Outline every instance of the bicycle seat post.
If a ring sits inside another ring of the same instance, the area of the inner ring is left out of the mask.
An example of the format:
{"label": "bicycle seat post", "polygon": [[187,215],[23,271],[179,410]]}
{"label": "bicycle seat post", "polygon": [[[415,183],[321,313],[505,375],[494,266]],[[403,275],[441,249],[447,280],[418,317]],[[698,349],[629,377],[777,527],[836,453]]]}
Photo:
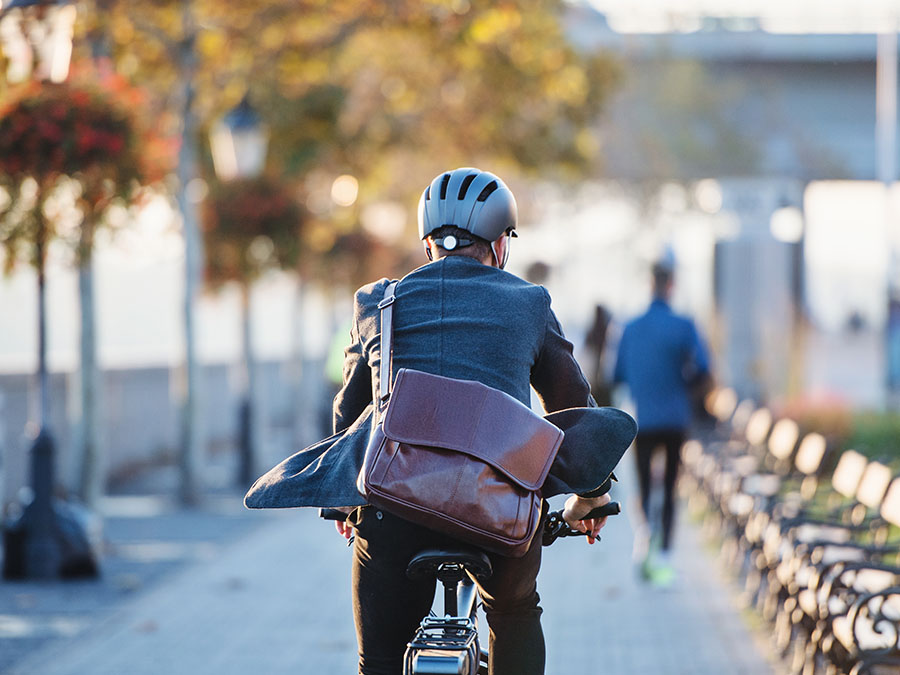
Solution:
{"label": "bicycle seat post", "polygon": [[443,563],[436,569],[436,576],[443,586],[444,592],[444,612],[445,616],[456,617],[458,614],[458,586],[465,576],[463,568],[459,563]]}

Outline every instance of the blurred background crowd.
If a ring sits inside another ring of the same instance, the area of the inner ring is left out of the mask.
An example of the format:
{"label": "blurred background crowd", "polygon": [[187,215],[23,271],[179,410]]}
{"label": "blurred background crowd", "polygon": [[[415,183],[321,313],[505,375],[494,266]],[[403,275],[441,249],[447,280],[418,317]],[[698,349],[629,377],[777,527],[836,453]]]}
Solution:
{"label": "blurred background crowd", "polygon": [[[327,432],[337,356],[345,343],[352,290],[369,280],[402,275],[425,261],[414,231],[417,196],[435,173],[458,166],[476,166],[504,177],[520,201],[520,238],[514,241],[509,270],[550,288],[556,310],[600,393],[608,378],[621,326],[650,300],[650,264],[665,257],[677,271],[673,307],[694,317],[710,344],[715,381],[873,456],[897,462],[900,448],[900,189],[897,185],[897,37],[900,3],[717,1],[516,0],[248,0],[243,2],[95,0],[4,0],[0,8],[0,479],[0,504],[7,524],[44,488],[86,506],[149,467],[170,467],[179,500],[196,504],[212,486],[247,486],[261,471]],[[39,428],[53,441],[33,477]]]}

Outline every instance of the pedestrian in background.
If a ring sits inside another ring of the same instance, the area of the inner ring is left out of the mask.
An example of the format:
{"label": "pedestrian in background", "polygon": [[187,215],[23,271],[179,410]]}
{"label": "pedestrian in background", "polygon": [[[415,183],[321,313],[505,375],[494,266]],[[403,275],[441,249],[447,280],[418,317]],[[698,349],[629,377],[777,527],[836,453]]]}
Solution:
{"label": "pedestrian in background", "polygon": [[[627,386],[636,409],[638,432],[636,440],[636,461],[641,503],[647,529],[641,544],[645,545],[641,567],[642,576],[656,585],[667,586],[675,580],[675,572],[670,559],[675,506],[675,491],[680,465],[680,451],[691,423],[692,391],[709,381],[709,362],[706,350],[692,319],[675,314],[669,305],[674,281],[674,266],[670,260],[654,263],[652,270],[653,298],[646,312],[626,325],[619,344],[614,375],[615,384],[623,383]],[[660,532],[650,514],[651,492],[651,461],[658,448],[665,452],[665,468]]]}
{"label": "pedestrian in background", "polygon": [[611,392],[612,386],[608,376],[609,368],[606,357],[607,334],[612,317],[611,313],[601,304],[597,304],[595,308],[595,314],[593,322],[584,340],[584,346],[587,363],[584,370],[590,384],[592,395],[599,406],[611,406]]}

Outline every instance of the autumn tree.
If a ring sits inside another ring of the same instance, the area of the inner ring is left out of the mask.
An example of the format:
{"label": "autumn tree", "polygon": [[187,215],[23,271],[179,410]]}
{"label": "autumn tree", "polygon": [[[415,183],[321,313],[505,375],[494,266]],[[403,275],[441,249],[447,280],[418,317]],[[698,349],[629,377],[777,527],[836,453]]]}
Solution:
{"label": "autumn tree", "polygon": [[85,26],[103,24],[110,35],[116,68],[159,93],[153,105],[180,113],[172,119],[185,118],[185,81],[191,80],[190,110],[195,120],[186,138],[202,151],[201,130],[250,90],[272,131],[271,166],[282,174],[302,180],[311,170],[353,174],[361,181],[360,208],[370,201],[392,196],[409,204],[423,180],[452,165],[482,165],[514,172],[545,173],[563,170],[576,173],[594,170],[597,144],[590,129],[619,76],[611,57],[579,54],[565,39],[559,20],[566,4],[560,0],[534,0],[498,3],[487,0],[331,0],[255,0],[227,7],[210,1],[137,3],[120,0],[100,0]]}
{"label": "autumn tree", "polygon": [[39,363],[43,408],[47,410],[44,274],[47,251],[51,241],[59,236],[69,240],[79,272],[79,294],[82,311],[81,344],[81,380],[82,434],[77,453],[81,466],[78,490],[83,501],[93,504],[100,493],[99,449],[95,379],[97,370],[91,269],[94,241],[98,227],[112,223],[107,217],[113,208],[127,209],[140,198],[141,187],[162,175],[166,154],[165,144],[136,121],[131,111],[142,104],[142,94],[112,74],[99,80],[93,72],[90,78],[76,76],[70,84],[28,83],[6,92],[5,103],[0,110],[0,186],[6,198],[0,206],[0,244],[5,250],[7,271],[23,259],[33,264],[38,273],[39,295]]}

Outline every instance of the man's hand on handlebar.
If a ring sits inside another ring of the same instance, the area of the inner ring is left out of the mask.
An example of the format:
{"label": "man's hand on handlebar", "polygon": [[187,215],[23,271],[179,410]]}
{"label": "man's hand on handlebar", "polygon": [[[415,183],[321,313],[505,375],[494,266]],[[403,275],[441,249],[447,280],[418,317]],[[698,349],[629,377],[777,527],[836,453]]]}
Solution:
{"label": "man's hand on handlebar", "polygon": [[[346,517],[353,511],[353,507],[335,507],[337,508],[320,509],[319,516],[328,520],[334,520],[337,532],[349,542],[353,535],[353,526],[347,522]],[[343,514],[343,519],[339,516]]]}
{"label": "man's hand on handlebar", "polygon": [[337,532],[347,540],[349,541],[353,535],[353,526],[349,524],[345,521],[335,521],[335,525]]}
{"label": "man's hand on handlebar", "polygon": [[605,525],[608,517],[580,520],[594,509],[612,501],[608,493],[594,498],[584,498],[577,495],[572,495],[566,500],[562,515],[563,519],[569,527],[587,534],[588,543],[593,545],[600,531]]}

